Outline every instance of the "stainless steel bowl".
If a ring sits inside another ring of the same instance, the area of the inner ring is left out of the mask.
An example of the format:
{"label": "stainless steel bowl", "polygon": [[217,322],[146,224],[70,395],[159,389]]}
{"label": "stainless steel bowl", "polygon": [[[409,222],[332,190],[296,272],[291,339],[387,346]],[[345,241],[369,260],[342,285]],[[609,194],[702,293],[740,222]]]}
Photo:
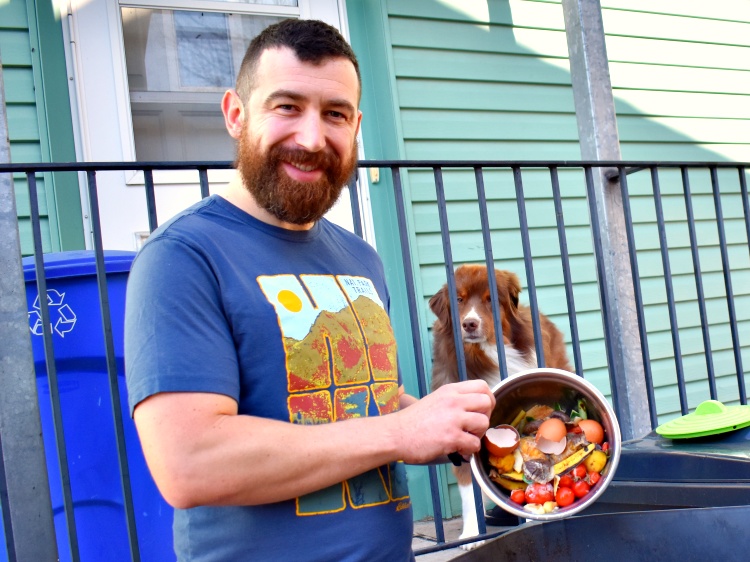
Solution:
{"label": "stainless steel bowl", "polygon": [[588,417],[599,421],[603,426],[610,453],[609,460],[600,480],[583,499],[578,500],[571,505],[549,513],[537,514],[529,512],[510,500],[509,493],[490,479],[487,460],[487,452],[483,449],[473,455],[471,459],[471,469],[479,485],[488,497],[504,510],[523,518],[546,521],[562,519],[582,511],[598,499],[612,480],[621,455],[621,433],[615,414],[605,397],[588,381],[570,372],[551,368],[541,368],[521,372],[502,381],[492,389],[497,402],[491,418],[491,427],[512,421],[520,409],[527,409],[537,404],[553,405],[558,403],[568,412],[574,407],[579,397],[586,398]]}

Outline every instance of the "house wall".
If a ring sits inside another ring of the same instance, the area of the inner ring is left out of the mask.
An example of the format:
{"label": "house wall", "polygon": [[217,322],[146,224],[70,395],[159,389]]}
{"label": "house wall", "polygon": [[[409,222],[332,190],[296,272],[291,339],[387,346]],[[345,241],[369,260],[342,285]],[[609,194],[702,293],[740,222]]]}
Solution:
{"label": "house wall", "polygon": [[[392,0],[384,2],[348,2],[352,42],[364,65],[363,131],[369,158],[527,160],[579,160],[580,154],[562,7],[559,0]],[[711,3],[664,0],[602,0],[603,19],[624,160],[750,161],[750,52],[750,4],[738,1]],[[648,170],[628,177],[649,343],[660,423],[680,414],[675,364],[653,194]],[[584,180],[580,172],[560,170],[567,243],[571,261],[583,374],[606,394],[610,390]],[[709,397],[693,269],[679,172],[667,172],[660,177],[682,355],[687,378],[690,409]],[[718,377],[719,399],[727,403],[738,402],[738,392],[709,174],[689,173],[701,249],[700,273],[706,291],[713,363]],[[570,337],[554,211],[548,172],[527,171],[523,178],[539,307]],[[434,320],[426,302],[446,280],[432,170],[406,172],[404,185],[423,335]],[[750,358],[750,268],[737,171],[719,172],[731,270],[745,366]],[[515,271],[526,284],[514,183],[509,171],[488,171],[484,174],[496,267]],[[452,257],[456,263],[485,261],[473,171],[443,171],[451,236]],[[403,282],[392,213],[392,187],[385,169],[372,192],[378,248],[392,268],[393,283]],[[404,370],[407,388],[415,389],[414,370]],[[429,338],[424,338],[422,351],[429,365]],[[406,305],[396,299],[396,322]],[[452,513],[455,498],[442,508]]]}
{"label": "house wall", "polygon": [[[0,52],[5,85],[11,162],[62,162],[75,161],[75,156],[60,22],[55,16],[51,0],[11,0],[0,5]],[[37,182],[42,243],[45,251],[82,249],[84,245],[80,197],[77,177],[73,174],[39,174]],[[23,253],[27,255],[33,251],[30,217],[29,192],[25,175],[19,174],[13,176]]]}
{"label": "house wall", "polygon": [[[750,162],[750,4],[737,0],[709,3],[692,0],[684,1],[602,0],[603,18],[623,159]],[[635,232],[646,311],[650,355],[661,422],[680,414],[680,405],[674,386],[676,375],[672,337],[669,330],[663,267],[659,253],[654,204],[648,171],[630,177],[631,204],[636,218]],[[681,350],[685,369],[689,407],[694,408],[708,396],[706,359],[703,348],[685,208],[678,171],[660,176],[673,287],[675,291]],[[727,321],[728,316],[716,216],[708,173],[691,172],[689,177],[700,247],[700,270],[705,289],[713,363],[717,375],[718,399],[726,403],[738,403],[737,373]],[[747,237],[736,170],[728,170],[718,173],[722,189],[722,206],[731,274],[745,374],[750,360],[750,268]]]}

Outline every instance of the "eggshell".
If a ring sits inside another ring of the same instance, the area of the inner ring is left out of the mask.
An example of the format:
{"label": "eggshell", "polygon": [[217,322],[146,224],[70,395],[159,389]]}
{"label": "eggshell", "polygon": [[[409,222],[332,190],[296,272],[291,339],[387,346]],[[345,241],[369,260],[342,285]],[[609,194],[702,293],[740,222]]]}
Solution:
{"label": "eggshell", "polygon": [[567,432],[565,424],[560,419],[554,418],[549,418],[540,425],[537,431],[535,439],[536,439],[537,443],[543,438],[549,441],[558,442],[565,438]]}
{"label": "eggshell", "polygon": [[546,454],[559,455],[564,451],[567,445],[567,438],[563,437],[560,441],[551,441],[543,437],[536,442],[536,447],[542,452]]}
{"label": "eggshell", "polygon": [[519,433],[513,426],[507,425],[500,425],[496,427],[488,429],[483,439],[484,446],[491,455],[498,457],[503,457],[513,452],[518,447],[520,439]]}

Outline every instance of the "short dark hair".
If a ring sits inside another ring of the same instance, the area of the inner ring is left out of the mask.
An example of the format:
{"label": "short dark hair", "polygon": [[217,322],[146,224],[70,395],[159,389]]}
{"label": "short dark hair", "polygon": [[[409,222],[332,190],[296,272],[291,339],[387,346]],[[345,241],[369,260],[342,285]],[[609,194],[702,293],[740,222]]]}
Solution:
{"label": "short dark hair", "polygon": [[321,64],[333,58],[347,58],[353,65],[356,72],[360,94],[361,92],[361,77],[357,58],[351,47],[337,29],[322,21],[306,19],[285,19],[266,28],[251,41],[241,64],[236,83],[236,89],[243,103],[248,103],[258,63],[263,52],[275,48],[290,48],[300,61],[317,65]]}

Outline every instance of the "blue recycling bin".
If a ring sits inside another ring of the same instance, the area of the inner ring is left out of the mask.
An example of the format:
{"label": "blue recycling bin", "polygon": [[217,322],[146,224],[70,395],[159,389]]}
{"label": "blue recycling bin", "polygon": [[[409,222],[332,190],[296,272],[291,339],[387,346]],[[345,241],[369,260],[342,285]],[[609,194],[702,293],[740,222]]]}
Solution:
{"label": "blue recycling bin", "polygon": [[[94,254],[91,250],[45,254],[45,273],[52,334],[64,433],[80,558],[84,562],[114,562],[131,560],[118,457]],[[106,251],[104,257],[118,382],[140,557],[143,562],[159,562],[175,560],[172,541],[173,510],[161,497],[148,471],[129,411],[124,377],[123,340],[126,283],[135,252]],[[33,258],[25,258],[24,265],[28,309],[44,443],[60,560],[71,560],[52,414],[50,390],[44,353],[43,328]]]}

